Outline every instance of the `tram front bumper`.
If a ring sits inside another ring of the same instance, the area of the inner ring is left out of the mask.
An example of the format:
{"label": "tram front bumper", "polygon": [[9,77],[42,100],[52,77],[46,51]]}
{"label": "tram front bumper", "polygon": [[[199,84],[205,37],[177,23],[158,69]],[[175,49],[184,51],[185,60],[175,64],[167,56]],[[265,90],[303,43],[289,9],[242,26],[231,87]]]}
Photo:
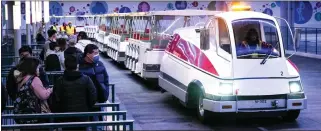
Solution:
{"label": "tram front bumper", "polygon": [[288,99],[290,98],[284,99],[265,99],[245,100],[237,100],[239,101],[233,100],[218,100],[206,99],[208,98],[203,99],[203,105],[204,109],[213,112],[231,112],[229,113],[236,112],[234,113],[241,112],[275,112],[280,111],[282,112],[290,110],[302,110],[307,108],[307,99],[304,95],[304,98]]}

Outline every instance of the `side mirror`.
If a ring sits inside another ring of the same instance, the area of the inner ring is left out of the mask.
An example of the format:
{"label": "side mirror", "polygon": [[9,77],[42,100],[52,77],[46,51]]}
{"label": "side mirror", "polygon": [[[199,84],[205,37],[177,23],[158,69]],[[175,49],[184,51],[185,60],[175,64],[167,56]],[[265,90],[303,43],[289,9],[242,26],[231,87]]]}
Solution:
{"label": "side mirror", "polygon": [[301,37],[301,29],[300,28],[296,28],[295,31],[293,45],[293,47],[295,51],[299,48]]}
{"label": "side mirror", "polygon": [[201,29],[200,30],[200,48],[203,50],[208,50],[210,48],[209,37],[209,29],[203,28]]}

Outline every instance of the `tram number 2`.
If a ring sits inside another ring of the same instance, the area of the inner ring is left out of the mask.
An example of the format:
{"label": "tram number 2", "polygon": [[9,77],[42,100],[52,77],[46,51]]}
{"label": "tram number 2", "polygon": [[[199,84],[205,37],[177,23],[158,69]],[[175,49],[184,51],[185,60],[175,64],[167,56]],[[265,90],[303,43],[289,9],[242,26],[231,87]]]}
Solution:
{"label": "tram number 2", "polygon": [[255,100],[255,103],[267,103],[267,101],[265,100]]}

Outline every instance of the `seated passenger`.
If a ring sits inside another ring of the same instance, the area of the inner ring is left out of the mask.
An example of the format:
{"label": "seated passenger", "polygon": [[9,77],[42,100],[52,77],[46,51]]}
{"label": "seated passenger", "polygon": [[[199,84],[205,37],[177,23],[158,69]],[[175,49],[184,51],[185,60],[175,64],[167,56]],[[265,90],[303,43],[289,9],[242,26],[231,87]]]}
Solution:
{"label": "seated passenger", "polygon": [[[97,96],[96,89],[93,82],[90,77],[87,76],[78,71],[77,66],[78,66],[78,62],[76,57],[71,55],[67,55],[65,61],[66,69],[62,77],[61,77],[55,82],[53,90],[53,112],[57,113],[74,112],[89,112],[96,102]],[[84,122],[90,119],[87,117],[68,117],[57,120],[60,122]],[[72,128],[72,130],[86,130],[86,127],[79,127],[77,128]],[[65,130],[71,130],[71,128],[62,129]]]}

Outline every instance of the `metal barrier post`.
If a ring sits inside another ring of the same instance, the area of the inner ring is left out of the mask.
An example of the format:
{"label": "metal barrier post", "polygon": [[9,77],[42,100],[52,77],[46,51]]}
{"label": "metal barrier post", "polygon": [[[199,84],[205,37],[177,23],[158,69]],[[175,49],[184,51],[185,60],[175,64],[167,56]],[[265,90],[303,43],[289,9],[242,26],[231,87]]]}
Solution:
{"label": "metal barrier post", "polygon": [[116,102],[115,101],[115,85],[113,84],[111,85],[112,89],[112,103]]}
{"label": "metal barrier post", "polygon": [[[49,122],[52,123],[54,123],[54,118],[50,117],[50,118]],[[51,128],[50,127],[49,131],[53,131],[55,129]]]}
{"label": "metal barrier post", "polygon": [[129,130],[132,131],[133,131],[133,123],[130,123],[129,126]]}

